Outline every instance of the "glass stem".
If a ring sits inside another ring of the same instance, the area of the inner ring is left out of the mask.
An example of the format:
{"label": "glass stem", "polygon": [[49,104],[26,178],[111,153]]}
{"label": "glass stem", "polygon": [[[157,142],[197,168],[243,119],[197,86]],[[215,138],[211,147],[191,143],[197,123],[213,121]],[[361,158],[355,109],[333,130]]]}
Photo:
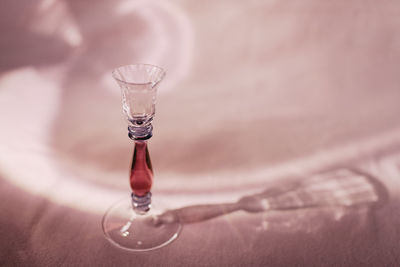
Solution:
{"label": "glass stem", "polygon": [[131,198],[132,196],[132,206],[135,212],[139,214],[143,214],[150,210],[151,204],[151,189],[153,178],[153,173],[152,166],[147,146],[147,140],[135,140],[135,145],[133,155],[131,168],[130,175],[130,184],[132,191]]}

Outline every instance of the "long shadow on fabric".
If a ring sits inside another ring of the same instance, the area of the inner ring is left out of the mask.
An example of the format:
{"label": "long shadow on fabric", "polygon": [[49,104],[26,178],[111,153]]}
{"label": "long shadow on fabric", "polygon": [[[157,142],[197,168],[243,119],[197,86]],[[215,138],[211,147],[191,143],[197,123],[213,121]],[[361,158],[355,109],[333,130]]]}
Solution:
{"label": "long shadow on fabric", "polygon": [[153,224],[160,225],[168,223],[178,220],[185,224],[201,222],[232,213],[240,210],[251,213],[258,213],[272,211],[282,211],[335,206],[354,208],[360,206],[379,207],[388,201],[389,196],[386,188],[380,181],[371,175],[360,170],[354,169],[344,168],[328,172],[314,175],[307,179],[282,182],[276,185],[272,185],[265,190],[258,194],[241,197],[237,202],[233,203],[202,205],[195,205],[168,211],[160,215],[154,219]]}

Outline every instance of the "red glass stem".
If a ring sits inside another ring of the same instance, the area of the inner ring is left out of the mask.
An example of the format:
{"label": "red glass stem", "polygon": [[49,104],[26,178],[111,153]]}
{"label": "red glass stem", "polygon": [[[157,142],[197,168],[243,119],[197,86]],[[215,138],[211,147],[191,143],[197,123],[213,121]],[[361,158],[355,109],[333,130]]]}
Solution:
{"label": "red glass stem", "polygon": [[153,174],[152,166],[147,146],[147,141],[135,141],[135,146],[133,155],[131,168],[130,175],[130,185],[132,190],[135,195],[139,196],[143,196],[150,192],[151,186],[152,186]]}

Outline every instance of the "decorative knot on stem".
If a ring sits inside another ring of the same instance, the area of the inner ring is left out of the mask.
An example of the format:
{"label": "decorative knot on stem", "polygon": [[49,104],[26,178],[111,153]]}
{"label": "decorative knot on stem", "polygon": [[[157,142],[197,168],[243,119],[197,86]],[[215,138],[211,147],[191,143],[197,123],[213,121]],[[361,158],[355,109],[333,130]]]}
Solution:
{"label": "decorative knot on stem", "polygon": [[138,127],[136,126],[128,126],[128,135],[130,139],[135,140],[146,140],[152,137],[152,133],[153,127],[151,123],[149,124]]}
{"label": "decorative knot on stem", "polygon": [[152,196],[151,192],[149,192],[142,196],[135,195],[134,193],[131,193],[132,202],[132,206],[136,213],[140,214],[144,214],[150,210],[151,206],[151,196]]}

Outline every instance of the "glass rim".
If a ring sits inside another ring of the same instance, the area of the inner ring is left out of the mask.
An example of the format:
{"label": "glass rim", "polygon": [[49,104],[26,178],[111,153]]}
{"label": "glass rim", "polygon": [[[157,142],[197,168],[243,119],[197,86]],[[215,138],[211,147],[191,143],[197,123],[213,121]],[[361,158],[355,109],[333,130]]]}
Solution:
{"label": "glass rim", "polygon": [[123,80],[119,78],[118,79],[117,73],[119,69],[126,67],[131,67],[136,66],[134,67],[144,66],[151,67],[160,70],[161,74],[159,78],[158,79],[154,81],[154,83],[153,87],[159,83],[163,78],[166,74],[166,72],[163,68],[156,65],[145,63],[137,63],[133,64],[130,64],[124,65],[117,67],[114,68],[111,73],[113,78],[119,82],[124,84],[131,85],[146,85],[151,84],[153,83],[152,81],[146,82],[141,82],[143,83],[137,82],[132,82]]}

